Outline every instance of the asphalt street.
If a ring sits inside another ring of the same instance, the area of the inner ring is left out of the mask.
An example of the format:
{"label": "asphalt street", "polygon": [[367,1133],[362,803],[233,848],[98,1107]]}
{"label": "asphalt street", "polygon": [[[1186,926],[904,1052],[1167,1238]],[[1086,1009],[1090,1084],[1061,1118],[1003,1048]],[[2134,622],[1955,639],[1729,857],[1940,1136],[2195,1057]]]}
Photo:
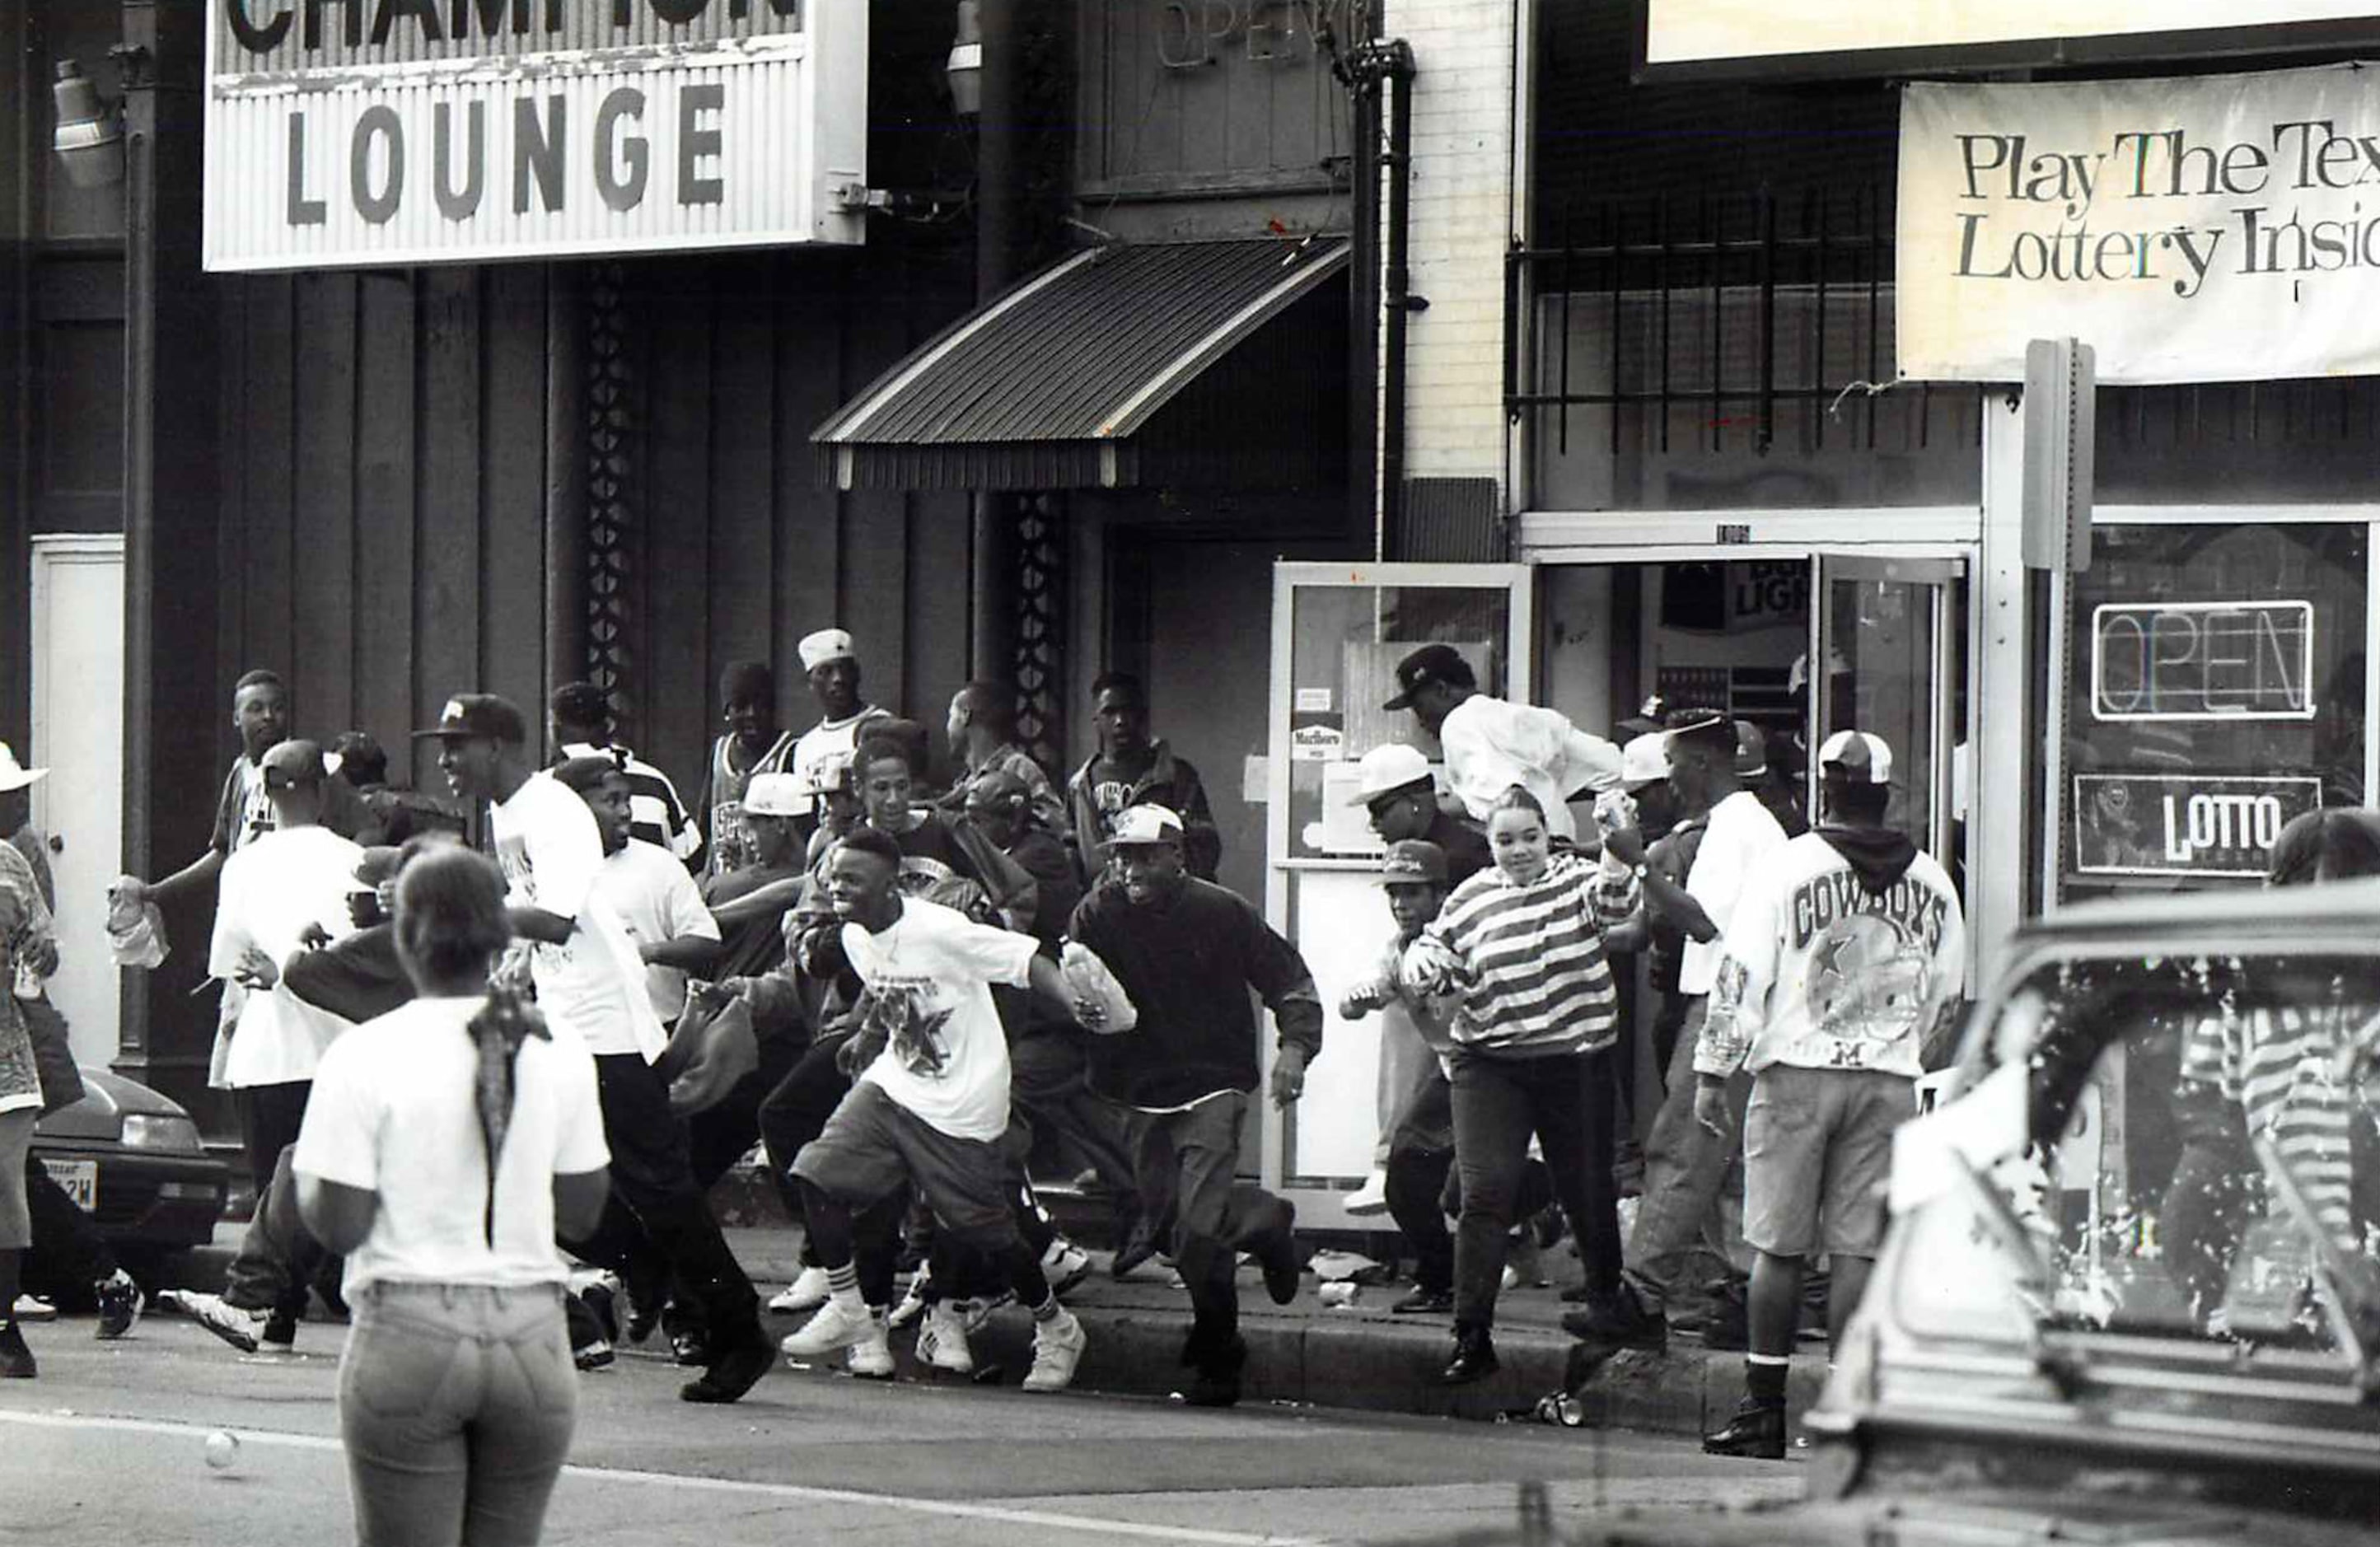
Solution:
{"label": "asphalt street", "polygon": [[[1539,1490],[1566,1533],[1609,1513],[1661,1506],[1719,1510],[1797,1494],[1799,1468],[1710,1460],[1682,1440],[1266,1407],[1208,1413],[1153,1399],[905,1382],[889,1386],[779,1367],[736,1407],[693,1408],[674,1399],[682,1373],[662,1359],[631,1351],[612,1369],[585,1376],[574,1455],[548,1519],[548,1540],[573,1543],[954,1542],[1054,1547],[1114,1542],[1405,1542],[1509,1540],[1526,1493]],[[309,1547],[346,1538],[346,1506],[334,1400],[340,1327],[307,1325],[296,1354],[239,1356],[186,1321],[151,1315],[122,1343],[97,1343],[80,1318],[28,1329],[42,1366],[39,1381],[0,1386],[0,1444],[7,1481],[0,1540],[65,1547],[193,1541]],[[219,1430],[240,1441],[230,1468],[209,1467],[205,1442]]]}

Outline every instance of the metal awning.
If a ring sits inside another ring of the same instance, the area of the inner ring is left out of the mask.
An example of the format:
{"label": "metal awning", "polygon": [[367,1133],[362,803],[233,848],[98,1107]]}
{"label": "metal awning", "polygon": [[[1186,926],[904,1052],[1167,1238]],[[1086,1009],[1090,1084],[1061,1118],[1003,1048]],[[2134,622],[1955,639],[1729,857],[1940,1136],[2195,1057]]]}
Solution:
{"label": "metal awning", "polygon": [[1085,249],[1041,271],[954,324],[880,377],[813,434],[831,478],[840,488],[1063,489],[1127,487],[1143,480],[1136,439],[1216,362],[1347,267],[1351,247],[1342,238],[1107,245]]}

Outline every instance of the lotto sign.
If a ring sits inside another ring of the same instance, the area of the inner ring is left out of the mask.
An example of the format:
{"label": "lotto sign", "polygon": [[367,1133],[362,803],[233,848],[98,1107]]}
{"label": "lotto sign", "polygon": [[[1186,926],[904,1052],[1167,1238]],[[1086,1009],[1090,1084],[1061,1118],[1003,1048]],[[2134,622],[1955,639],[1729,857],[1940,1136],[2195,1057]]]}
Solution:
{"label": "lotto sign", "polygon": [[865,234],[867,6],[804,0],[212,0],[205,133],[205,258],[211,271],[400,265],[584,254],[862,241]]}
{"label": "lotto sign", "polygon": [[2322,805],[2322,781],[2312,777],[2192,775],[2076,775],[2073,780],[2074,870],[2084,875],[2257,877],[2267,872],[2272,850],[2288,820]]}

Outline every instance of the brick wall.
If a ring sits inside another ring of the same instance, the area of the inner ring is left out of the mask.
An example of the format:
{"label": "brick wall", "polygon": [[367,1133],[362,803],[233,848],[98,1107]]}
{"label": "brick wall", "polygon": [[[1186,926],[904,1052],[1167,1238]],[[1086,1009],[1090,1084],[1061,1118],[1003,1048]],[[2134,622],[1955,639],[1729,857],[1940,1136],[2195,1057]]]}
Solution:
{"label": "brick wall", "polygon": [[1411,320],[1408,356],[1407,475],[1414,477],[1493,477],[1502,486],[1504,435],[1501,393],[1504,326],[1503,279],[1512,151],[1513,6],[1509,0],[1431,0],[1391,8],[1388,30],[1407,40],[1415,54],[1410,239],[1411,288],[1430,305]]}

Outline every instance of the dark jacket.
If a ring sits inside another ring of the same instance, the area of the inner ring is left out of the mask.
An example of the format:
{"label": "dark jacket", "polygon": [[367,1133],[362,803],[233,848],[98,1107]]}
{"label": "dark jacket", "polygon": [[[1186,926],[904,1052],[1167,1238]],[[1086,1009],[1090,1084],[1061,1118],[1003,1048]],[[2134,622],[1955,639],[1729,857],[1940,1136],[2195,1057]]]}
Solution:
{"label": "dark jacket", "polygon": [[1492,864],[1492,852],[1485,834],[1475,825],[1441,808],[1437,811],[1425,838],[1446,853],[1449,891]]}
{"label": "dark jacket", "polygon": [[1073,859],[1062,840],[1037,826],[1023,828],[1005,854],[1034,879],[1038,888],[1036,909],[1029,930],[1054,956],[1082,896],[1082,886],[1075,876]]}
{"label": "dark jacket", "polygon": [[1213,881],[1220,860],[1220,840],[1199,774],[1191,763],[1173,755],[1165,742],[1158,740],[1150,767],[1106,802],[1099,799],[1098,773],[1105,755],[1097,754],[1077,770],[1068,784],[1075,830],[1086,882],[1095,889],[1108,864],[1108,840],[1116,814],[1132,805],[1155,803],[1172,809],[1184,822],[1184,863],[1192,876]]}
{"label": "dark jacket", "polygon": [[1320,1050],[1324,1018],[1311,973],[1294,948],[1269,927],[1255,908],[1221,886],[1190,878],[1170,906],[1135,905],[1119,884],[1096,888],[1075,911],[1070,935],[1099,956],[1130,997],[1138,1019],[1133,1032],[1087,1038],[1087,1085],[1095,1094],[1129,1106],[1172,1107],[1222,1091],[1254,1092],[1259,1082],[1258,1030],[1248,995],[1253,989],[1273,1013],[1281,1045],[1301,1045],[1310,1058]]}
{"label": "dark jacket", "polygon": [[363,1022],[404,1006],[416,996],[396,952],[394,923],[383,923],[358,931],[320,950],[305,952],[288,964],[284,981],[291,993],[300,1000],[353,1022]]}

